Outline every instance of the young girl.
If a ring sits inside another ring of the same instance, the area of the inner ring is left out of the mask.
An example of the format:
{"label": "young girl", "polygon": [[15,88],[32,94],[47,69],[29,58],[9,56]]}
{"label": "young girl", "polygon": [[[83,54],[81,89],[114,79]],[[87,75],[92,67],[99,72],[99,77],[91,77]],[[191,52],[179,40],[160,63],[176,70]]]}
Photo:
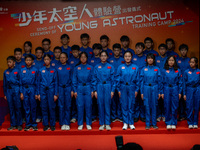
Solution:
{"label": "young girl", "polygon": [[76,99],[77,108],[78,114],[78,130],[82,130],[83,129],[83,125],[84,109],[86,113],[86,127],[89,131],[90,130],[93,128],[91,127],[92,121],[92,103],[93,91],[91,82],[93,77],[92,78],[93,72],[93,68],[91,65],[87,64],[88,56],[86,52],[81,52],[80,55],[80,62],[75,68],[73,73],[73,77],[72,84],[73,82],[74,95]]}
{"label": "young girl", "polygon": [[102,51],[100,54],[101,63],[97,64],[94,69],[94,92],[95,96],[97,99],[99,114],[99,123],[100,125],[99,130],[104,130],[104,127],[106,127],[106,130],[111,130],[110,123],[110,112],[111,100],[114,94],[115,87],[114,82],[114,67],[108,63],[107,64],[108,54],[106,51]]}
{"label": "young girl", "polygon": [[128,124],[130,128],[131,129],[135,129],[134,122],[134,109],[135,99],[138,93],[139,89],[139,71],[137,66],[131,63],[132,58],[132,54],[130,51],[126,51],[124,54],[124,56],[125,64],[120,65],[118,68],[116,77],[117,87],[119,95],[121,98],[122,112],[123,122],[124,124],[122,129],[125,130],[128,128]]}
{"label": "young girl", "polygon": [[57,92],[58,87],[57,76],[57,72],[55,68],[50,65],[51,61],[51,57],[49,54],[45,54],[44,56],[44,60],[45,66],[39,70],[38,87],[39,91],[37,92],[39,93],[38,98],[41,102],[42,115],[43,119],[43,123],[44,127],[43,130],[45,131],[49,129],[48,118],[48,114],[50,114],[50,122],[51,130],[54,131],[55,129],[55,123],[56,119],[55,114],[56,101],[58,98],[58,90]]}
{"label": "young girl", "polygon": [[161,82],[161,76],[160,69],[156,66],[155,65],[155,56],[151,53],[149,53],[146,58],[147,64],[147,66],[142,69],[141,72],[140,76],[141,84],[141,97],[144,101],[144,103],[146,111],[146,128],[144,129],[150,129],[151,124],[155,130],[159,128],[156,126],[157,121],[156,120],[156,106],[158,103],[158,99],[160,98]]}
{"label": "young girl", "polygon": [[168,57],[165,63],[164,69],[162,75],[162,84],[163,86],[162,95],[161,95],[164,100],[165,114],[165,122],[167,126],[166,128],[169,129],[176,129],[177,121],[177,112],[179,101],[180,97],[181,99],[182,85],[182,78],[181,72],[178,68],[178,66],[175,58],[173,55]]}
{"label": "young girl", "polygon": [[70,126],[71,102],[71,97],[73,96],[72,87],[72,83],[71,79],[72,74],[72,70],[71,66],[67,64],[68,57],[67,53],[61,53],[60,58],[61,65],[59,65],[57,66],[58,78],[58,91],[59,95],[58,99],[59,113],[59,122],[61,126],[61,130],[70,130]]}
{"label": "young girl", "polygon": [[25,58],[25,56],[29,54],[33,56],[35,60],[36,58],[36,56],[35,55],[31,53],[32,47],[32,43],[30,41],[26,41],[24,44],[24,49],[25,53],[23,54],[23,58]]}
{"label": "young girl", "polygon": [[[183,78],[183,89],[184,99],[186,102],[186,106],[187,118],[188,128],[191,129],[197,129],[198,127],[198,122],[199,106],[199,102],[200,88],[199,83],[200,85],[200,70],[196,67],[198,67],[198,60],[196,57],[192,57],[190,60],[190,66],[191,68],[186,70],[184,73]],[[194,110],[194,115],[193,113]]]}

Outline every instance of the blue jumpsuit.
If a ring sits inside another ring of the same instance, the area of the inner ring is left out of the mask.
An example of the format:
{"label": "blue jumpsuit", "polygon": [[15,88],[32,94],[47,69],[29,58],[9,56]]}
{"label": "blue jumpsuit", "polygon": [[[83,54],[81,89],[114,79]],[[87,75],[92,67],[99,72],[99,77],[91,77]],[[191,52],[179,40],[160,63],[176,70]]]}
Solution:
{"label": "blue jumpsuit", "polygon": [[52,66],[56,68],[60,65],[61,65],[61,62],[58,60],[55,59],[51,61],[51,66]]}
{"label": "blue jumpsuit", "polygon": [[[35,95],[38,95],[37,85],[38,69],[33,66],[29,67],[31,68],[24,67],[26,68],[21,69],[20,74],[20,93],[23,93],[24,98],[23,102],[24,110],[25,110],[26,126],[37,126],[36,119],[36,115],[37,101],[36,103]],[[32,119],[32,123],[31,121]]]}
{"label": "blue jumpsuit", "polygon": [[144,50],[143,54],[146,55],[150,53],[154,54],[155,57],[159,56],[158,52],[152,49],[150,51],[146,49],[147,50]]}
{"label": "blue jumpsuit", "polygon": [[71,100],[72,82],[72,68],[69,64],[63,65],[62,64],[57,67],[58,77],[58,91],[59,95],[58,99],[59,113],[59,122],[61,126],[64,125],[70,125],[71,104]]}
{"label": "blue jumpsuit", "polygon": [[80,50],[81,52],[85,52],[89,55],[88,56],[89,59],[93,57],[93,49],[89,47],[86,48],[86,49],[83,47],[81,47]]}
{"label": "blue jumpsuit", "polygon": [[67,54],[69,59],[70,57],[71,59],[72,54],[71,47],[69,45],[67,49],[66,49],[62,46],[61,45],[62,52],[68,53]]}
{"label": "blue jumpsuit", "polygon": [[122,50],[121,56],[124,57],[124,53],[127,51],[129,51],[133,54],[131,55],[135,55],[135,53],[133,49],[127,48],[127,49],[126,51],[123,47],[121,50]]}
{"label": "blue jumpsuit", "polygon": [[94,67],[94,91],[97,91],[97,99],[99,114],[99,124],[102,125],[107,124],[105,125],[110,125],[110,120],[111,116],[110,115],[111,97],[111,91],[113,92],[115,91],[114,78],[114,67],[110,64],[106,62],[107,63],[100,63]]}
{"label": "blue jumpsuit", "polygon": [[20,59],[22,60],[19,62],[16,61],[15,64],[15,68],[19,70],[21,70],[21,69],[26,67],[26,64],[24,59]]}
{"label": "blue jumpsuit", "polygon": [[91,65],[87,64],[85,65],[81,64],[77,66],[76,66],[74,70],[72,84],[73,82],[73,88],[75,93],[77,93],[77,97],[76,101],[78,114],[78,125],[83,125],[84,111],[85,108],[86,116],[86,125],[91,125],[92,123],[92,103],[91,92],[93,92],[93,88],[91,83],[93,78],[93,68]]}
{"label": "blue jumpsuit", "polygon": [[[109,56],[109,58],[114,57],[114,54],[112,50],[108,48],[105,50],[103,51],[107,51],[107,52]],[[102,50],[103,50],[103,49],[102,48]]]}
{"label": "blue jumpsuit", "polygon": [[21,126],[22,124],[21,104],[20,99],[20,91],[19,82],[20,78],[19,74],[19,70],[15,68],[11,69],[8,69],[4,71],[3,78],[3,83],[4,95],[6,96],[9,108],[10,116],[11,127],[12,126]]}
{"label": "blue jumpsuit", "polygon": [[144,103],[146,110],[146,126],[150,126],[152,120],[152,125],[155,126],[156,126],[156,106],[158,103],[158,94],[162,93],[161,92],[161,76],[160,69],[156,66],[145,66],[141,71],[140,77],[141,85],[141,94],[143,94]]}
{"label": "blue jumpsuit", "polygon": [[88,64],[92,65],[94,67],[101,62],[101,61],[100,57],[97,57],[93,56],[92,58],[88,59]]}
{"label": "blue jumpsuit", "polygon": [[[185,71],[183,77],[183,94],[186,95],[186,105],[187,121],[188,125],[198,125],[199,106],[199,101],[200,101],[199,97],[200,93],[200,70],[198,69],[194,69],[190,68]],[[194,110],[194,114],[193,112]]]}
{"label": "blue jumpsuit", "polygon": [[49,54],[51,56],[51,60],[54,60],[55,58],[54,54],[50,49],[48,52],[44,52],[44,56],[45,54]]}
{"label": "blue jumpsuit", "polygon": [[168,56],[174,55],[174,56],[177,60],[179,57],[179,56],[176,52],[172,51],[167,51],[166,54]]}
{"label": "blue jumpsuit", "polygon": [[33,67],[34,65],[38,70],[43,67],[45,66],[44,60],[42,59],[43,60],[39,60],[35,59],[33,63]]}
{"label": "blue jumpsuit", "polygon": [[[122,114],[121,105],[119,99],[119,97],[117,89],[115,89],[115,92],[113,97],[111,101],[111,119],[113,119],[113,120],[117,118],[120,119],[122,119]],[[115,71],[114,74],[115,75],[117,74],[117,70],[120,65],[125,63],[124,58],[120,57],[118,58],[112,57],[108,59],[108,63],[109,63],[114,66]]]}
{"label": "blue jumpsuit", "polygon": [[134,123],[134,112],[135,96],[135,92],[138,92],[139,90],[139,69],[136,65],[131,63],[132,64],[127,65],[126,63],[124,64],[123,64],[118,67],[116,78],[116,86],[118,90],[121,94],[120,103],[121,101],[122,112],[123,122],[127,124],[133,125]]}
{"label": "blue jumpsuit", "polygon": [[177,125],[177,113],[179,102],[179,94],[181,94],[182,90],[182,75],[180,70],[174,70],[174,68],[169,68],[169,70],[163,70],[162,77],[162,81],[163,87],[162,85],[163,90],[161,91],[164,95],[164,99],[165,117],[165,121],[166,125]]}
{"label": "blue jumpsuit", "polygon": [[43,124],[44,126],[48,126],[48,117],[50,113],[50,126],[55,126],[56,117],[55,116],[55,111],[56,103],[54,100],[54,95],[58,95],[58,85],[57,76],[57,72],[55,68],[51,66],[48,68],[47,69],[46,66],[39,70],[38,87],[39,92],[38,92],[40,96],[41,102],[42,115],[43,119]]}
{"label": "blue jumpsuit", "polygon": [[[140,118],[145,118],[145,109],[144,104],[141,98],[140,89],[137,98],[136,96],[135,106],[135,110],[134,114],[135,113],[134,117],[137,118],[142,117]],[[135,55],[134,54],[132,60],[133,64],[137,65],[139,68],[139,75],[140,73],[142,69],[142,68],[146,66],[146,56],[144,55],[141,56]]]}

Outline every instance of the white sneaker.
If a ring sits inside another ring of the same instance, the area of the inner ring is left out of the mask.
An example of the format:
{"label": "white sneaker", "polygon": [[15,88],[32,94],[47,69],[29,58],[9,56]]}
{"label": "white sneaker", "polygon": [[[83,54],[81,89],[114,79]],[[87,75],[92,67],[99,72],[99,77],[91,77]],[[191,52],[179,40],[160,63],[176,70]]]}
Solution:
{"label": "white sneaker", "polygon": [[89,131],[90,130],[93,128],[89,125],[86,125],[86,127]]}
{"label": "white sneaker", "polygon": [[158,117],[157,120],[157,122],[160,122],[161,121],[161,117]]}
{"label": "white sneaker", "polygon": [[177,128],[175,127],[177,126],[173,125],[170,127],[174,130]]}
{"label": "white sneaker", "polygon": [[172,129],[172,126],[171,125],[167,125],[166,129],[167,127],[167,131],[168,130]]}
{"label": "white sneaker", "polygon": [[193,127],[194,129],[198,129],[198,125],[194,125]]}
{"label": "white sneaker", "polygon": [[37,118],[36,121],[37,123],[41,122],[41,119]]}
{"label": "white sneaker", "polygon": [[193,129],[193,125],[189,125],[188,127],[189,129]]}
{"label": "white sneaker", "polygon": [[109,130],[107,131],[111,130],[111,129],[110,125],[106,125],[106,130]]}
{"label": "white sneaker", "polygon": [[165,117],[162,117],[163,122],[165,122]]}
{"label": "white sneaker", "polygon": [[61,130],[65,130],[66,129],[66,125],[62,125],[61,128]]}
{"label": "white sneaker", "polygon": [[104,125],[101,125],[99,128],[99,130],[104,130]]}
{"label": "white sneaker", "polygon": [[70,126],[69,125],[65,125],[65,130],[70,130]]}
{"label": "white sneaker", "polygon": [[135,126],[133,125],[129,125],[129,126],[131,130],[135,130]]}
{"label": "white sneaker", "polygon": [[75,117],[74,119],[73,117],[70,122],[73,123],[77,122],[76,121]]}
{"label": "white sneaker", "polygon": [[123,130],[127,130],[128,126],[128,124],[124,123],[122,130],[123,128]]}
{"label": "white sneaker", "polygon": [[78,130],[82,130],[83,129],[83,125],[79,125],[78,128]]}

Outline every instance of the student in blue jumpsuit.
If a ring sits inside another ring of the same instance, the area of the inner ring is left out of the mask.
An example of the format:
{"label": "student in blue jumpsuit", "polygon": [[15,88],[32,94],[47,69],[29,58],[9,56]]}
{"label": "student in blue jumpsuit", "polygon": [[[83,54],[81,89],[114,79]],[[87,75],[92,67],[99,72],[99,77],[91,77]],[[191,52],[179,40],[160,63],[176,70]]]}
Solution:
{"label": "student in blue jumpsuit", "polygon": [[42,40],[42,46],[44,50],[44,55],[47,54],[49,54],[50,55],[52,60],[54,60],[55,57],[53,52],[50,50],[51,46],[51,40],[47,38],[46,38]]}
{"label": "student in blue jumpsuit", "polygon": [[103,50],[107,52],[109,56],[109,58],[113,57],[114,55],[112,50],[108,48],[109,42],[109,37],[106,35],[102,35],[100,38],[100,43],[102,46],[102,50]]}
{"label": "student in blue jumpsuit", "polygon": [[20,69],[25,68],[26,65],[24,59],[22,57],[22,49],[20,48],[15,48],[14,51],[14,55],[16,59],[15,65],[15,69],[16,67],[18,70],[22,70]]}
{"label": "student in blue jumpsuit", "polygon": [[99,123],[100,125],[99,130],[104,130],[105,127],[106,129],[107,130],[111,130],[110,124],[111,120],[110,122],[111,114],[110,116],[111,99],[113,98],[115,89],[114,80],[114,68],[111,64],[107,63],[108,55],[109,54],[105,51],[102,51],[100,54],[101,61],[102,62],[95,66],[94,71],[94,91],[95,96],[97,99],[99,114]]}
{"label": "student in blue jumpsuit", "polygon": [[160,69],[156,66],[155,65],[155,56],[151,53],[149,54],[148,54],[146,58],[147,62],[147,66],[142,69],[141,72],[140,76],[141,84],[141,97],[143,101],[144,99],[144,103],[146,111],[146,128],[144,129],[150,129],[151,124],[154,129],[158,129],[158,127],[156,125],[157,121],[156,120],[156,107],[158,103],[158,99],[160,98],[161,82],[161,76]]}
{"label": "student in blue jumpsuit", "polygon": [[175,47],[175,43],[173,39],[171,38],[167,38],[169,39],[166,39],[165,43],[167,46],[167,53],[166,51],[167,56],[169,56],[174,55],[177,60],[179,57],[179,55],[175,52],[174,51]]}
{"label": "student in blue jumpsuit", "polygon": [[88,56],[88,60],[89,59],[93,57],[93,49],[92,48],[88,46],[90,42],[90,36],[86,33],[82,33],[84,34],[81,34],[80,38],[82,46],[80,49],[81,52],[86,52]]}
{"label": "student in blue jumpsuit", "polygon": [[49,54],[45,54],[44,57],[45,66],[39,70],[38,85],[38,94],[39,92],[38,98],[41,102],[42,115],[44,128],[42,129],[46,132],[49,128],[48,118],[50,118],[50,122],[51,130],[54,131],[55,129],[56,116],[55,113],[56,101],[58,98],[58,88],[57,73],[56,69],[50,65],[51,60],[51,56]]}
{"label": "student in blue jumpsuit", "polygon": [[[111,101],[111,122],[120,121],[122,122],[122,114],[121,105],[119,101],[119,97],[117,89],[115,89],[115,92],[113,97]],[[117,70],[120,65],[125,63],[124,58],[122,57],[120,57],[121,51],[121,45],[117,43],[116,42],[113,46],[113,49],[114,57],[112,57],[108,59],[108,63],[109,63],[114,66],[115,71],[114,74],[115,75],[117,74]]]}
{"label": "student in blue jumpsuit", "polygon": [[190,62],[190,69],[188,69],[184,72],[183,79],[183,89],[184,99],[186,102],[186,108],[187,118],[188,128],[191,129],[197,129],[198,127],[199,106],[200,100],[199,101],[200,90],[200,71],[198,68],[198,59],[195,57],[191,57]]}
{"label": "student in blue jumpsuit", "polygon": [[166,127],[168,130],[171,129],[175,130],[176,129],[177,121],[177,113],[179,102],[180,97],[181,99],[182,85],[182,75],[180,69],[178,69],[178,66],[175,57],[172,55],[167,58],[165,65],[165,70],[161,70],[163,71],[162,76],[162,95],[161,95],[164,100],[165,114],[165,119]]}
{"label": "student in blue jumpsuit", "polygon": [[72,55],[71,47],[68,45],[70,41],[70,39],[69,35],[65,34],[62,34],[60,38],[62,44],[61,48],[63,53],[64,52],[67,53],[68,57],[68,60]]}
{"label": "student in blue jumpsuit", "polygon": [[25,58],[26,67],[20,70],[20,93],[21,93],[20,97],[23,101],[23,104],[25,112],[26,122],[26,126],[24,130],[27,131],[31,129],[32,126],[33,128],[33,130],[36,131],[38,130],[36,120],[36,113],[37,103],[36,101],[38,93],[37,89],[37,85],[38,69],[33,66],[32,64],[34,60],[34,57],[31,55],[26,55]]}
{"label": "student in blue jumpsuit", "polygon": [[86,119],[86,127],[89,131],[90,130],[93,128],[91,127],[92,121],[92,105],[93,89],[92,85],[93,73],[93,67],[87,63],[88,56],[86,52],[81,52],[80,55],[80,62],[75,68],[73,73],[73,77],[72,84],[73,82],[74,95],[76,99],[77,108],[78,114],[78,130],[82,130],[83,129],[83,125],[84,111],[85,109]]}
{"label": "student in blue jumpsuit", "polygon": [[7,59],[8,69],[5,70],[3,76],[3,82],[4,98],[7,100],[9,109],[10,117],[10,122],[11,126],[6,130],[12,130],[17,128],[20,132],[22,129],[22,121],[21,106],[20,97],[20,93],[19,88],[20,90],[19,83],[20,78],[19,74],[19,70],[15,68],[15,57],[13,56],[8,56]]}
{"label": "student in blue jumpsuit", "polygon": [[51,66],[55,67],[55,68],[59,67],[57,66],[61,64],[60,61],[60,55],[62,52],[62,51],[61,47],[57,46],[56,46],[53,51],[54,53],[55,59],[51,61]]}
{"label": "student in blue jumpsuit", "polygon": [[70,130],[70,126],[71,108],[71,98],[73,97],[72,82],[72,67],[68,64],[67,63],[68,56],[67,53],[62,52],[60,56],[60,60],[61,64],[57,67],[58,77],[58,91],[59,95],[58,99],[59,113],[59,122],[61,126],[61,130]]}
{"label": "student in blue jumpsuit", "polygon": [[130,51],[132,54],[133,56],[135,54],[134,50],[130,48],[129,49],[130,41],[130,40],[128,36],[124,35],[122,37],[121,35],[120,42],[121,40],[122,50],[121,48],[122,52],[121,50],[121,56],[124,57],[124,53],[127,51]]}
{"label": "student in blue jumpsuit", "polygon": [[148,37],[147,36],[144,40],[144,45],[145,43],[146,50],[144,50],[144,55],[146,55],[150,53],[155,54],[153,55],[157,57],[159,55],[157,51],[153,50],[154,44],[152,38]]}
{"label": "student in blue jumpsuit", "polygon": [[26,41],[24,44],[24,50],[25,52],[22,57],[24,59],[26,55],[30,54],[31,55],[35,58],[34,59],[35,61],[36,57],[35,55],[31,53],[32,47],[32,43],[30,41]]}
{"label": "student in blue jumpsuit", "polygon": [[123,122],[124,124],[122,129],[125,130],[128,128],[128,124],[130,128],[131,129],[135,129],[134,122],[134,109],[135,99],[138,93],[139,89],[139,70],[138,66],[137,66],[131,62],[132,58],[132,54],[130,51],[126,51],[124,55],[125,63],[125,64],[120,65],[118,68],[116,78],[116,83],[120,98],[120,100],[122,108],[122,112]]}

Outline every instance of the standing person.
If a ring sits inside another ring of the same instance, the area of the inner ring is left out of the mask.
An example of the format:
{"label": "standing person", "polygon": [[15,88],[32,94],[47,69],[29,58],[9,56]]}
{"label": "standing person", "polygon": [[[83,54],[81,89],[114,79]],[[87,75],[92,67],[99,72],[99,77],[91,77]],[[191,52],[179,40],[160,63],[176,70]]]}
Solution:
{"label": "standing person", "polygon": [[108,48],[109,42],[109,37],[106,35],[102,35],[100,38],[100,43],[102,46],[102,50],[107,51],[107,52],[109,56],[109,58],[113,57],[114,54],[113,54],[112,50]]}
{"label": "standing person", "polygon": [[60,60],[61,64],[57,66],[58,78],[58,91],[59,95],[58,99],[59,115],[59,122],[61,126],[61,130],[70,130],[70,126],[71,108],[71,98],[73,97],[72,82],[72,67],[68,64],[67,63],[68,57],[67,53],[63,52],[60,56]]}
{"label": "standing person", "polygon": [[15,69],[16,67],[18,70],[22,70],[20,69],[25,68],[26,64],[23,58],[22,57],[22,49],[20,48],[15,48],[14,51],[14,55],[16,59],[15,65]]}
{"label": "standing person", "polygon": [[144,52],[144,55],[146,55],[150,53],[155,54],[153,55],[157,57],[159,55],[157,51],[153,50],[154,44],[152,38],[148,37],[147,36],[144,40],[144,42],[146,49]]}
{"label": "standing person", "polygon": [[84,34],[81,34],[80,38],[82,46],[80,49],[81,52],[86,52],[88,56],[89,60],[92,56],[93,58],[93,50],[90,46],[89,48],[90,38],[90,36],[86,33],[82,33]]}
{"label": "standing person", "polygon": [[57,46],[56,47],[55,46],[53,51],[54,53],[55,59],[51,61],[51,66],[55,67],[55,68],[59,67],[57,66],[61,64],[60,61],[60,55],[62,52],[62,51],[61,47]]}
{"label": "standing person", "polygon": [[24,49],[25,53],[23,54],[23,58],[27,55],[29,54],[33,56],[35,60],[36,58],[36,56],[35,55],[31,53],[32,47],[32,43],[30,41],[26,41],[24,44]]}
{"label": "standing person", "polygon": [[177,113],[179,101],[180,97],[181,99],[182,85],[182,75],[180,69],[178,69],[178,66],[175,57],[172,55],[167,58],[165,65],[162,75],[162,81],[163,87],[162,85],[163,90],[162,91],[162,95],[161,95],[164,100],[165,116],[166,129],[176,129],[177,121]]}
{"label": "standing person", "polygon": [[171,38],[167,38],[165,42],[165,43],[167,46],[167,54],[166,52],[167,56],[169,56],[174,55],[177,60],[179,58],[179,56],[175,51],[174,53],[175,47],[175,41]]}
{"label": "standing person", "polygon": [[200,84],[200,71],[198,68],[198,59],[195,57],[191,57],[190,60],[190,68],[185,71],[183,77],[183,89],[184,99],[186,102],[186,106],[187,118],[188,128],[191,129],[197,129],[198,127],[198,120],[199,110],[199,106]]}
{"label": "standing person", "polygon": [[45,54],[44,56],[44,60],[45,66],[39,70],[38,85],[38,94],[39,92],[38,98],[41,102],[42,115],[44,128],[42,129],[46,132],[49,128],[48,118],[50,118],[50,122],[51,130],[54,131],[55,129],[56,116],[55,113],[56,101],[58,98],[58,87],[57,76],[57,72],[55,68],[50,65],[51,61],[51,57],[49,54]]}
{"label": "standing person", "polygon": [[92,101],[93,93],[92,82],[91,84],[93,77],[93,67],[87,63],[88,56],[86,52],[81,52],[80,55],[80,63],[75,67],[73,75],[73,83],[74,95],[76,99],[77,108],[78,114],[78,130],[82,130],[83,129],[83,125],[84,111],[85,109],[86,119],[86,126],[88,130],[91,130],[93,128],[91,127],[92,121]]}
{"label": "standing person", "polygon": [[155,57],[151,52],[149,55],[148,53],[146,58],[147,62],[147,66],[142,69],[140,74],[141,88],[141,97],[144,102],[145,107],[146,111],[146,128],[144,129],[150,129],[151,124],[154,129],[158,129],[158,127],[156,125],[157,121],[156,120],[156,107],[158,103],[158,99],[160,98],[161,88],[161,74],[160,69],[156,66],[155,61]]}
{"label": "standing person", "polygon": [[110,116],[111,99],[113,98],[115,89],[114,80],[114,68],[111,64],[107,63],[108,55],[109,54],[105,51],[102,51],[100,54],[101,61],[102,62],[95,66],[94,71],[94,92],[95,96],[97,99],[99,114],[99,123],[100,125],[99,130],[104,130],[104,126],[106,129],[107,130],[111,130],[110,123],[111,114]]}
{"label": "standing person", "polygon": [[119,95],[122,108],[122,112],[123,122],[124,124],[122,129],[125,130],[128,128],[128,124],[130,128],[131,129],[135,129],[134,122],[134,109],[135,99],[137,96],[139,89],[139,69],[134,63],[133,65],[131,61],[132,59],[132,54],[130,51],[126,51],[124,54],[125,64],[120,65],[118,68],[116,78],[117,84],[116,82]]}
{"label": "standing person", "polygon": [[129,49],[130,41],[130,40],[128,36],[124,35],[123,36],[122,35],[120,39],[122,47],[121,51],[122,49],[121,53],[122,55],[120,56],[124,57],[124,53],[127,51],[130,51],[132,54],[133,56],[135,54],[134,50],[130,48]]}
{"label": "standing person", "polygon": [[61,45],[62,52],[63,52],[67,53],[68,57],[68,59],[72,56],[71,47],[68,45],[70,41],[70,38],[68,34],[62,34],[60,38],[62,46]]}
{"label": "standing person", "polygon": [[44,50],[44,55],[47,54],[49,54],[50,55],[52,60],[55,58],[54,53],[50,50],[51,46],[51,40],[47,38],[46,38],[42,40],[42,46]]}
{"label": "standing person", "polygon": [[9,56],[8,58],[7,56],[7,61],[8,69],[5,70],[3,76],[3,85],[4,95],[5,100],[7,100],[9,108],[10,118],[10,122],[11,126],[6,130],[12,130],[17,128],[20,132],[22,129],[22,121],[21,106],[20,97],[20,93],[19,80],[20,82],[19,70],[15,68],[15,57],[13,56]]}

